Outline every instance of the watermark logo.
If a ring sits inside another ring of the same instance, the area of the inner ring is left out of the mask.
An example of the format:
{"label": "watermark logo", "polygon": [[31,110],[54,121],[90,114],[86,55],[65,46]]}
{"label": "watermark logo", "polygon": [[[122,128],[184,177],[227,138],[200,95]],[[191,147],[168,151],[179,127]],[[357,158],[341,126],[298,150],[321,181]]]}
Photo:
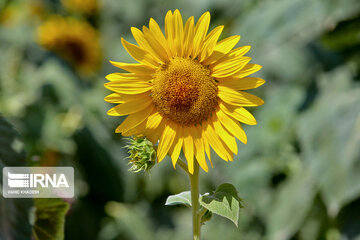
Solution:
{"label": "watermark logo", "polygon": [[71,167],[5,167],[3,170],[3,196],[6,198],[72,198],[74,195],[74,169]]}

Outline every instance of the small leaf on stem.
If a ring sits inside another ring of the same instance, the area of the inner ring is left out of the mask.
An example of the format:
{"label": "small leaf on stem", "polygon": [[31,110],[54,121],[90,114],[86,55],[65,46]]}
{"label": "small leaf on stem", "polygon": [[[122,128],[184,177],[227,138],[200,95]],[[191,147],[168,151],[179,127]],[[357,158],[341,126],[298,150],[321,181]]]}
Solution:
{"label": "small leaf on stem", "polygon": [[165,205],[169,205],[170,206],[174,205],[178,205],[182,204],[188,206],[186,207],[191,207],[191,193],[190,191],[186,191],[175,195],[170,195],[167,199]]}

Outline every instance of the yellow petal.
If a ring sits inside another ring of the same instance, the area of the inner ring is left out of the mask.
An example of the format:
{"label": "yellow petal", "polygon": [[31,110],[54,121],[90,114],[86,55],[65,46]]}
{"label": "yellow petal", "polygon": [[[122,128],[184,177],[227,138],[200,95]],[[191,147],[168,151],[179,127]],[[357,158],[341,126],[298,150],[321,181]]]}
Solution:
{"label": "yellow petal", "polygon": [[220,101],[219,106],[222,111],[228,115],[241,122],[250,125],[256,125],[257,123],[255,117],[248,111],[245,108],[241,107],[235,107],[228,104],[224,103]]}
{"label": "yellow petal", "polygon": [[183,142],[183,138],[182,127],[177,126],[176,129],[176,136],[175,140],[173,144],[173,147],[171,155],[172,162],[174,169],[175,167],[180,154]]}
{"label": "yellow petal", "polygon": [[245,144],[247,143],[247,137],[244,130],[238,122],[227,115],[221,110],[218,110],[216,113],[217,116],[222,125],[232,134],[242,142]]}
{"label": "yellow petal", "polygon": [[224,27],[225,26],[218,26],[210,32],[208,36],[206,38],[202,47],[202,49],[200,53],[199,62],[203,62],[202,61],[213,53],[214,49]]}
{"label": "yellow petal", "polygon": [[210,14],[211,13],[207,12],[200,17],[196,25],[195,30],[195,34],[193,42],[193,46],[192,57],[193,59],[197,57],[201,49],[203,42],[208,31],[210,20]]}
{"label": "yellow petal", "polygon": [[146,81],[153,79],[151,78],[153,77],[149,74],[145,74],[139,75],[141,74],[127,73],[110,73],[112,74],[108,74],[105,78],[110,81],[128,80]]}
{"label": "yellow petal", "polygon": [[172,35],[173,36],[174,35],[173,32],[173,28],[172,19],[173,15],[171,10],[167,10],[169,11],[166,13],[164,25],[165,25],[165,35],[166,39],[170,39],[169,38],[173,39]]}
{"label": "yellow petal", "polygon": [[238,57],[230,58],[225,61],[220,62],[216,62],[214,65],[210,65],[210,69],[212,69],[212,76],[216,78],[222,78],[231,76],[235,74],[245,67],[250,61],[252,59],[249,57],[240,56]]}
{"label": "yellow petal", "polygon": [[[162,119],[161,121],[156,128],[150,129],[152,128],[146,128],[145,132],[144,130],[144,135],[154,144],[156,144],[159,140],[165,128],[165,119]],[[155,108],[154,111],[150,116],[155,112],[157,112],[157,110]]]}
{"label": "yellow petal", "polygon": [[143,135],[146,130],[145,122],[147,121],[144,121],[142,122],[138,125],[135,127],[121,133],[124,136],[143,136]]}
{"label": "yellow petal", "polygon": [[147,92],[140,94],[135,94],[129,95],[127,94],[113,93],[107,96],[104,100],[110,103],[123,103],[126,101],[130,101],[134,100],[148,96],[150,96],[150,93],[145,93]]}
{"label": "yellow petal", "polygon": [[170,122],[167,122],[164,130],[160,139],[159,145],[157,149],[157,161],[160,162],[163,160],[169,151],[169,150],[172,145],[176,135],[176,131],[175,130],[174,125],[170,124]]}
{"label": "yellow petal", "polygon": [[223,41],[218,42],[214,49],[213,53],[207,58],[203,61],[203,64],[208,65],[213,63],[224,56],[231,51],[236,44],[237,44],[240,39],[240,36],[236,35],[237,36],[232,36],[222,40]]}
{"label": "yellow petal", "polygon": [[176,35],[175,30],[174,17],[171,10],[169,10],[166,15],[165,18],[165,34],[169,47],[171,54],[169,57],[172,57],[176,55],[176,51],[175,42]]}
{"label": "yellow petal", "polygon": [[184,34],[184,49],[183,56],[184,58],[188,58],[192,52],[193,46],[193,38],[195,33],[194,24],[194,17],[190,17],[187,21],[185,25]]}
{"label": "yellow petal", "polygon": [[156,21],[152,18],[151,17],[149,24],[149,29],[145,28],[147,33],[146,34],[144,30],[144,35],[147,36],[148,42],[150,39],[150,41],[155,43],[156,42],[160,44],[160,45],[156,47],[161,48],[159,47],[163,48],[167,55],[167,60],[171,54],[167,41],[160,28]]}
{"label": "yellow petal", "polygon": [[226,54],[231,51],[234,47],[239,41],[240,40],[240,36],[239,35],[235,35],[224,39],[217,43],[217,44],[214,50],[220,52],[224,54]]}
{"label": "yellow petal", "polygon": [[228,161],[227,151],[226,150],[221,140],[214,130],[214,129],[211,123],[204,123],[203,126],[204,135],[208,142],[217,154],[219,157],[226,161]]}
{"label": "yellow petal", "polygon": [[151,90],[152,87],[150,83],[141,81],[112,81],[114,82],[109,82],[103,85],[107,88],[112,91],[120,93],[129,94],[135,94],[144,93],[150,90]]}
{"label": "yellow petal", "polygon": [[136,60],[150,67],[158,67],[159,65],[149,53],[143,49],[135,45],[128,42],[122,38],[121,37],[121,41],[124,47],[131,56]]}
{"label": "yellow petal", "polygon": [[233,153],[225,143],[224,146],[227,153],[228,159],[229,161],[233,161],[234,155]]}
{"label": "yellow petal", "polygon": [[194,171],[194,150],[193,139],[189,127],[183,127],[183,132],[184,136],[183,143],[183,148],[184,154],[188,164],[188,170],[192,175]]}
{"label": "yellow petal", "polygon": [[120,68],[133,73],[142,75],[146,74],[150,75],[154,73],[154,68],[152,68],[146,65],[140,64],[135,64],[118,62],[110,61],[110,63],[116,67]]}
{"label": "yellow petal", "polygon": [[246,54],[251,48],[251,46],[247,45],[248,46],[244,46],[231,50],[228,55],[231,57],[232,56],[242,56]]}
{"label": "yellow petal", "polygon": [[251,46],[243,46],[232,50],[227,54],[222,57],[216,61],[217,62],[212,63],[210,67],[212,68],[217,65],[221,64],[225,62],[242,61],[243,58],[242,58],[244,54],[245,54],[250,50]]}
{"label": "yellow petal", "polygon": [[145,38],[144,34],[138,29],[134,27],[131,27],[131,31],[135,39],[139,46],[151,54],[151,56],[157,60],[157,62],[163,63],[166,62],[167,58],[163,58],[163,55],[162,55],[155,50]]}
{"label": "yellow petal", "polygon": [[110,109],[107,113],[108,115],[113,116],[122,116],[127,115],[138,112],[149,106],[151,103],[152,105],[152,98],[150,97],[142,97],[144,98],[140,98],[130,101],[128,101],[124,103],[122,103]]}
{"label": "yellow petal", "polygon": [[115,80],[111,81],[104,84],[104,86],[126,85],[137,84],[142,84],[147,87],[148,86],[152,86],[151,80],[134,79],[124,78],[125,79]]}
{"label": "yellow petal", "polygon": [[105,101],[111,103],[122,103],[125,101],[121,98],[121,94],[115,93],[113,93],[109,95],[104,98]]}
{"label": "yellow petal", "polygon": [[142,122],[146,120],[149,115],[150,115],[154,108],[154,105],[150,105],[150,106],[146,108],[141,111],[131,114],[117,127],[115,131],[117,133],[126,132],[142,123]]}
{"label": "yellow petal", "polygon": [[159,112],[157,111],[155,112],[148,117],[146,124],[146,128],[149,129],[157,129],[160,124],[162,123],[163,119],[163,118]]}
{"label": "yellow petal", "polygon": [[175,42],[176,51],[178,56],[182,56],[183,48],[183,41],[182,43],[184,31],[183,26],[183,22],[182,17],[179,10],[177,8],[174,13],[173,20],[175,32],[175,37],[174,44]]}
{"label": "yellow petal", "polygon": [[238,150],[236,141],[234,137],[226,130],[225,130],[218,119],[218,118],[215,114],[213,118],[214,119],[213,122],[215,132],[216,132],[227,146],[233,153],[237,154]]}
{"label": "yellow petal", "polygon": [[[144,26],[143,25],[143,30],[144,36],[148,42],[149,44],[154,50],[161,58],[162,59],[164,59],[165,63],[169,58],[170,54],[168,54],[168,52],[165,47],[168,45],[167,42],[164,44],[159,42],[157,36]],[[151,20],[150,21],[151,23]]]}
{"label": "yellow petal", "polygon": [[204,133],[204,131],[202,131],[202,137],[203,141],[206,154],[213,169],[213,164],[211,160],[211,155],[209,143],[208,143]]}
{"label": "yellow petal", "polygon": [[236,91],[227,87],[222,86],[218,86],[218,94],[221,100],[222,100],[227,103],[238,106],[250,106],[248,107],[255,106],[259,106],[263,104],[264,102],[262,99],[254,95],[244,92],[240,91]]}
{"label": "yellow petal", "polygon": [[238,78],[242,78],[254,73],[258,71],[262,68],[262,66],[257,64],[247,64],[247,65],[233,76],[233,77]]}
{"label": "yellow petal", "polygon": [[265,80],[264,80],[260,78],[246,77],[248,78],[239,78],[230,77],[226,78],[223,78],[219,79],[220,81],[219,85],[231,88],[235,90],[245,90],[257,88],[265,83]]}
{"label": "yellow petal", "polygon": [[208,168],[205,157],[205,153],[204,146],[202,138],[202,128],[200,127],[193,127],[194,138],[195,154],[197,161],[202,169],[206,172],[208,172]]}

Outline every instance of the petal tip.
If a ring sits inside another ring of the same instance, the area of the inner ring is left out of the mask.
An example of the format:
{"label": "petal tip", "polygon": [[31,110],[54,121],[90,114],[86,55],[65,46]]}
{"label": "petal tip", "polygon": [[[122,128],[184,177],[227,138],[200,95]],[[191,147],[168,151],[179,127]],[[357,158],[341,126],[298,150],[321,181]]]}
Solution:
{"label": "petal tip", "polygon": [[172,11],[170,10],[168,10],[165,17],[169,15],[172,15]]}
{"label": "petal tip", "polygon": [[[108,81],[112,81],[110,79],[110,75],[112,74],[108,74],[105,76],[105,80],[106,78]],[[106,83],[103,85],[106,86],[105,84],[108,84]]]}
{"label": "petal tip", "polygon": [[151,17],[149,21],[149,26],[154,24],[155,23],[157,22]]}
{"label": "petal tip", "polygon": [[119,63],[111,60],[108,61],[114,66],[117,67],[116,65]]}
{"label": "petal tip", "polygon": [[259,79],[259,86],[260,86],[266,83],[266,81],[264,79],[260,78]]}

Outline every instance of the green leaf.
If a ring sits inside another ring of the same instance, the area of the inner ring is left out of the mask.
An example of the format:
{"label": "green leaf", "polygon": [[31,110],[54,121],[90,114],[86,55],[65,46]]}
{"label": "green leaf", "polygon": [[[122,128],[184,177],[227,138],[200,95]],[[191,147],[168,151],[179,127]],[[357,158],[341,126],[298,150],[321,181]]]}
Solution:
{"label": "green leaf", "polygon": [[353,81],[352,71],[350,67],[345,66],[330,72],[322,76],[319,80],[320,93],[317,99],[312,106],[299,119],[299,136],[304,162],[309,167],[320,190],[321,195],[326,205],[329,216],[336,217],[339,213],[342,207],[358,198],[360,193],[360,185],[355,183],[360,183],[360,153],[359,149],[360,143],[360,89]]}
{"label": "green leaf", "polygon": [[[303,170],[298,170],[295,175],[292,176],[277,189],[275,197],[267,207],[268,211],[265,214],[267,225],[267,231],[265,239],[272,239],[276,240],[281,239],[290,239],[302,225],[310,210],[317,190],[312,175],[308,169],[304,168]],[[302,209],[298,211],[294,214],[295,209]]]}
{"label": "green leaf", "polygon": [[68,203],[61,199],[53,198],[45,199],[47,198],[38,198],[33,201],[35,201],[36,213],[35,212],[36,217],[35,224],[33,228],[33,235],[36,240],[47,239],[61,240],[64,239],[65,216],[69,208],[69,203]]}
{"label": "green leaf", "polygon": [[178,205],[182,204],[188,206],[186,207],[191,207],[191,193],[190,191],[186,191],[175,195],[170,195],[167,199],[165,205],[169,205],[170,206],[174,205]]}
{"label": "green leaf", "polygon": [[205,195],[201,196],[200,200],[200,204],[212,212],[216,214],[224,217],[230,219],[238,227],[239,210],[241,206],[240,203],[241,199],[238,197],[238,193],[235,187],[232,184],[226,183],[219,185],[213,194]]}
{"label": "green leaf", "polygon": [[[32,199],[3,198],[1,195],[0,200],[0,239],[31,239],[31,226],[29,218],[31,209],[33,205]],[[2,168],[6,166],[22,166],[26,165],[25,160],[26,155],[19,135],[13,127],[0,115],[0,189],[2,189],[2,183],[3,173]]]}

